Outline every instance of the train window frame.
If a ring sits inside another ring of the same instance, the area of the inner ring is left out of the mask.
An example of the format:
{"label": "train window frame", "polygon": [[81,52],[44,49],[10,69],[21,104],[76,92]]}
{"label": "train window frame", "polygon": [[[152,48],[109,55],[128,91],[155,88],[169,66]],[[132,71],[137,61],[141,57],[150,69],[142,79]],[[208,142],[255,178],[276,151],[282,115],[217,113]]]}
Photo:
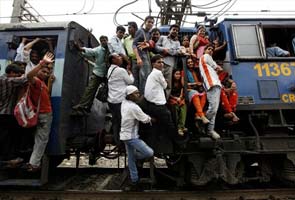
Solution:
{"label": "train window frame", "polygon": [[[264,41],[265,39],[265,50],[268,46],[268,43],[272,42],[270,41],[277,43],[277,47],[278,46],[284,50],[286,50],[290,52],[290,56],[285,56],[287,57],[281,56],[272,56],[274,57],[268,56],[266,55],[267,60],[285,60],[294,59],[295,55],[295,49],[292,48],[292,39],[290,38],[295,38],[295,26],[293,25],[271,25],[267,24],[262,26]],[[278,37],[273,35],[274,30],[281,30],[281,33],[285,34],[282,36],[284,37],[281,37],[281,35]],[[285,42],[288,38],[291,39],[290,43],[287,43]],[[294,30],[294,33],[291,32]],[[283,41],[281,38],[284,38]],[[268,38],[273,38],[271,39]]]}
{"label": "train window frame", "polygon": [[[231,30],[233,38],[234,50],[234,54],[236,59],[266,59],[266,52],[264,42],[263,31],[261,27],[256,24],[232,24],[231,26]],[[257,55],[243,55],[241,49],[242,44],[240,43],[239,42],[241,37],[239,35],[238,28],[242,28],[249,27],[254,27],[256,41],[258,41],[254,44],[257,46],[256,52],[257,51],[260,53]]]}

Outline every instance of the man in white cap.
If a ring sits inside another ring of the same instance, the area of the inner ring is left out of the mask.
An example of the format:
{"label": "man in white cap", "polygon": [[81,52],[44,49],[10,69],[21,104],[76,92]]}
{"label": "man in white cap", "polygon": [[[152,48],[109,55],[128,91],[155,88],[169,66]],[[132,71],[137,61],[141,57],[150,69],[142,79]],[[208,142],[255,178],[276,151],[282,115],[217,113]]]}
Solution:
{"label": "man in white cap", "polygon": [[128,157],[128,165],[130,173],[131,183],[130,187],[125,190],[138,190],[138,183],[139,179],[136,164],[136,160],[139,160],[153,157],[154,152],[143,140],[139,139],[138,130],[140,120],[143,123],[151,123],[152,119],[149,115],[145,114],[139,106],[135,102],[139,101],[140,95],[139,90],[134,85],[129,85],[126,89],[126,99],[122,101],[121,109],[121,113],[122,119],[121,124],[120,139],[124,142],[126,149]]}

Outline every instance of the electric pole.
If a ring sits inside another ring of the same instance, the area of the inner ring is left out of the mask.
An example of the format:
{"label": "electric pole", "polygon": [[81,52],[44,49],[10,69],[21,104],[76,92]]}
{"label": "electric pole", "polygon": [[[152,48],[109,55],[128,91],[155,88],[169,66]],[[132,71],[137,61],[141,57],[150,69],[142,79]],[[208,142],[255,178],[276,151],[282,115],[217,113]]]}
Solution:
{"label": "electric pole", "polygon": [[31,23],[34,22],[47,21],[26,1],[28,0],[14,0],[13,4],[13,8],[11,20],[10,22],[12,23],[31,22]]}

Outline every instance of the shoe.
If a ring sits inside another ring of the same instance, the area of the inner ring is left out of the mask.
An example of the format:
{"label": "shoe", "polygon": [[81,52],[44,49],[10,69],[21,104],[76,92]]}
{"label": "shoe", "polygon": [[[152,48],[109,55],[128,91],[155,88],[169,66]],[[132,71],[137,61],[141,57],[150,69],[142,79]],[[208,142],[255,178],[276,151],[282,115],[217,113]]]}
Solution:
{"label": "shoe", "polygon": [[184,134],[184,133],[183,129],[179,128],[178,130],[178,134],[181,136],[185,135]]}
{"label": "shoe", "polygon": [[184,133],[188,132],[188,130],[185,126],[182,130]]}
{"label": "shoe", "polygon": [[218,140],[216,139],[220,139],[220,135],[215,131],[213,130],[209,132],[208,135],[210,135],[213,139]]}
{"label": "shoe", "polygon": [[138,181],[136,182],[130,182],[126,187],[125,186],[123,190],[127,192],[132,191],[143,191],[143,189],[139,186],[139,182]]}
{"label": "shoe", "polygon": [[26,164],[27,170],[29,172],[36,172],[40,170],[42,168],[40,166],[36,166],[29,163]]}

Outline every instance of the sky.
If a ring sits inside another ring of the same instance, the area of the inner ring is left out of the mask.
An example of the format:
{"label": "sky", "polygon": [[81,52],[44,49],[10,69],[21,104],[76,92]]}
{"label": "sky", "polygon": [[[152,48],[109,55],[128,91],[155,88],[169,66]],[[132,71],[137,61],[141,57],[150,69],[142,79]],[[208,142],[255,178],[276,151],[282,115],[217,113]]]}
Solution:
{"label": "sky", "polygon": [[[136,2],[121,9],[118,13],[116,19],[117,23],[122,25],[127,24],[128,21],[134,21],[141,25],[145,16],[149,15],[149,1],[151,2],[151,11],[153,16],[157,16],[160,9],[157,5],[155,0],[73,0],[27,0],[32,7],[48,21],[75,21],[77,22],[86,28],[93,30],[93,33],[97,38],[101,35],[106,35],[110,37],[115,34],[116,25],[114,23],[114,13],[122,6],[131,2]],[[205,12],[209,14],[208,17],[215,17],[215,14],[220,15],[218,19],[220,20],[224,17],[291,17],[295,18],[295,0],[208,0],[191,0],[191,4],[198,7],[193,7],[193,12]],[[0,23],[9,23],[13,7],[12,8],[13,0],[0,0]],[[183,25],[186,26],[193,26],[195,21],[199,22],[204,21],[204,17],[189,16],[184,20],[188,22]]]}

